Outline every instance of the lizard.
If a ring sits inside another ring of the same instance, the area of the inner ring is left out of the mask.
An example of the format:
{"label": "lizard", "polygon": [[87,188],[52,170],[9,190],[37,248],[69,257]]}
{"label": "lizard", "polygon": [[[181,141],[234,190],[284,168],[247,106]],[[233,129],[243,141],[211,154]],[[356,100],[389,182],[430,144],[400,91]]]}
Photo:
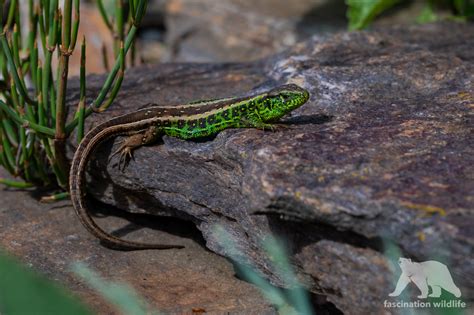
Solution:
{"label": "lizard", "polygon": [[88,231],[100,240],[106,247],[123,250],[183,248],[185,246],[141,243],[122,239],[106,232],[96,224],[89,213],[87,205],[85,175],[87,164],[91,156],[101,143],[113,137],[126,136],[115,152],[110,157],[120,153],[118,165],[119,170],[123,162],[125,167],[132,157],[133,151],[142,146],[154,143],[165,135],[185,139],[194,139],[212,136],[225,129],[232,128],[244,128],[273,129],[272,123],[305,103],[309,98],[308,91],[294,84],[286,84],[264,92],[245,97],[237,97],[195,102],[182,105],[168,106],[153,105],[111,119],[91,129],[82,140],[75,152],[71,165],[69,181],[69,191],[73,206],[80,221]]}

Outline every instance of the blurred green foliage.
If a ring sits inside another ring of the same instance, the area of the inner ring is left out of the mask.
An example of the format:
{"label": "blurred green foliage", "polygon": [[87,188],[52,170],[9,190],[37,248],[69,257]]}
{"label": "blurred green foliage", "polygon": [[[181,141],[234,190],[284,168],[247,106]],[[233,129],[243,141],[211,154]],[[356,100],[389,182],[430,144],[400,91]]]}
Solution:
{"label": "blurred green foliage", "polygon": [[73,264],[72,269],[74,273],[80,277],[91,287],[98,292],[112,304],[116,306],[124,314],[142,315],[151,314],[159,314],[156,312],[150,313],[149,308],[146,304],[131,287],[126,284],[122,283],[109,282],[104,280],[95,272],[82,263],[77,263]]}
{"label": "blurred green foliage", "polygon": [[78,315],[93,314],[74,297],[66,293],[66,291],[17,263],[17,262],[0,252],[0,314],[13,315],[38,314],[59,314]]}
{"label": "blurred green foliage", "polygon": [[[376,17],[399,4],[406,4],[414,1],[402,0],[345,0],[348,7],[347,11],[347,15],[349,22],[349,30],[359,30],[367,27]],[[417,19],[417,23],[426,23],[436,21],[440,19],[436,12],[439,9],[444,9],[451,13],[450,18],[465,21],[474,18],[474,0],[425,0],[425,5]]]}
{"label": "blurred green foliage", "polygon": [[[77,315],[87,315],[94,314],[75,297],[67,292],[68,290],[57,285],[25,267],[13,259],[7,256],[0,251],[0,314],[11,315],[20,315],[41,314],[54,315],[58,314]],[[143,300],[128,285],[124,284],[105,281],[97,274],[82,263],[75,263],[72,267],[72,271],[84,280],[84,281],[124,314],[144,315],[147,314],[160,314],[157,312],[151,312]]]}
{"label": "blurred green foliage", "polygon": [[261,240],[261,244],[269,261],[272,263],[269,268],[273,269],[273,273],[279,277],[287,290],[282,289],[274,286],[260,274],[257,267],[252,265],[249,258],[238,249],[240,245],[236,243],[231,234],[220,225],[216,225],[213,229],[216,239],[220,240],[220,244],[223,249],[232,260],[237,271],[243,279],[255,285],[266,299],[277,309],[278,314],[287,315],[305,314],[310,315],[314,313],[308,292],[305,288],[299,281],[297,276],[293,269],[288,255],[282,241],[271,235],[267,235]]}
{"label": "blurred green foliage", "polygon": [[346,4],[348,5],[347,16],[349,20],[349,30],[355,30],[362,29],[368,26],[375,18],[377,16],[386,10],[394,6],[395,4],[400,3],[401,0],[346,0]]}

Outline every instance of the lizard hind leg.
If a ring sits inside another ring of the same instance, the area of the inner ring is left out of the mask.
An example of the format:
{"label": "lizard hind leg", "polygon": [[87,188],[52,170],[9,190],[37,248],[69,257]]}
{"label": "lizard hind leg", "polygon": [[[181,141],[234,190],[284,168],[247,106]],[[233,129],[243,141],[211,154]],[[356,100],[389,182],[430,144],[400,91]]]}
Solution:
{"label": "lizard hind leg", "polygon": [[124,170],[132,158],[134,159],[133,155],[133,151],[141,146],[149,144],[155,141],[161,134],[157,133],[156,127],[150,127],[144,131],[130,135],[125,140],[121,141],[118,149],[110,156],[109,160],[116,155],[120,154],[118,165],[119,170]]}
{"label": "lizard hind leg", "polygon": [[109,161],[116,155],[120,155],[118,165],[119,170],[124,170],[130,160],[133,159],[133,150],[141,146],[143,135],[141,134],[134,134],[121,141],[119,146],[117,150],[110,156]]}

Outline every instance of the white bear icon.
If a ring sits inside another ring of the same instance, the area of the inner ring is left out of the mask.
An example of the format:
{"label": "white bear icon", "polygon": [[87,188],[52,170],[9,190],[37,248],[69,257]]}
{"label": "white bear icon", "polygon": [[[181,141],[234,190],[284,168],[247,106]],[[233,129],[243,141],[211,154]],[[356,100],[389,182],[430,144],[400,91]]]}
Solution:
{"label": "white bear icon", "polygon": [[[388,296],[399,296],[404,289],[405,289],[409,282],[413,282],[418,287],[421,292],[418,298],[423,299],[429,297],[441,297],[441,288],[451,293],[458,298],[461,297],[461,291],[454,283],[447,266],[437,261],[413,262],[409,259],[405,258],[400,258],[399,263],[402,273],[398,281],[395,290]],[[428,295],[428,286],[432,287],[432,293]]]}

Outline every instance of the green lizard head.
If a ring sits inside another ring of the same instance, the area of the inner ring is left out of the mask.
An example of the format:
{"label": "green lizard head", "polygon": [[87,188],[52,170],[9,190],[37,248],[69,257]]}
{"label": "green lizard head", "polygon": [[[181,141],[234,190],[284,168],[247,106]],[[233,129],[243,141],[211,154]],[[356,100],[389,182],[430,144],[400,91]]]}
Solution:
{"label": "green lizard head", "polygon": [[310,95],[308,91],[294,84],[290,84],[281,86],[269,91],[264,98],[264,103],[265,105],[259,113],[262,117],[264,121],[270,121],[278,119],[297,108],[304,104],[308,100]]}

